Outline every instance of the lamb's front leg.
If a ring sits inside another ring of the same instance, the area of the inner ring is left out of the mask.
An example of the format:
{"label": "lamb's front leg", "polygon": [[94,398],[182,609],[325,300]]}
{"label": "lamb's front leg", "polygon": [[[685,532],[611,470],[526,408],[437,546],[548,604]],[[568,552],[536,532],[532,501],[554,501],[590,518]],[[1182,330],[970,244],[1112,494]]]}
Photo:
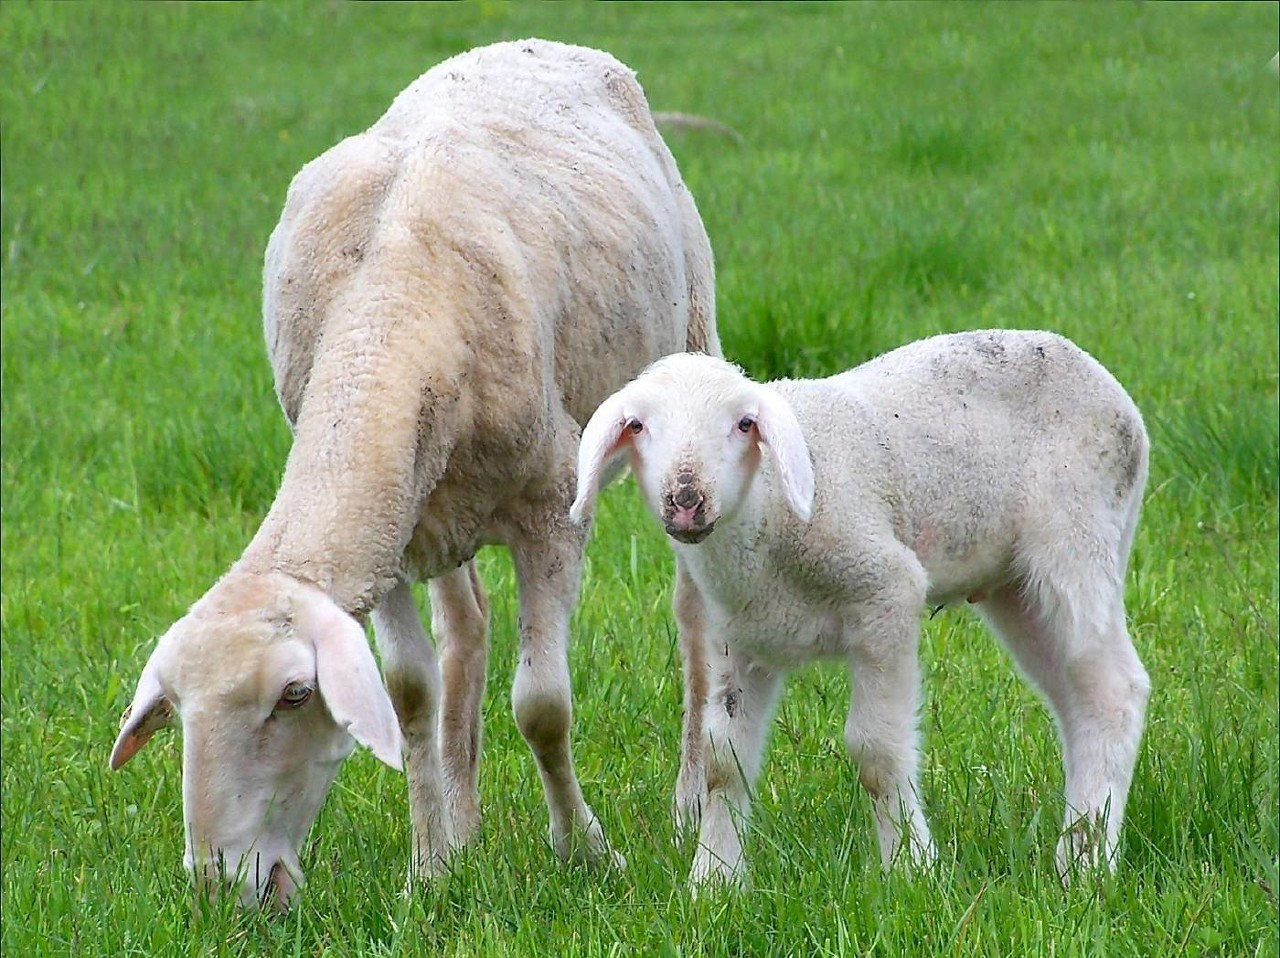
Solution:
{"label": "lamb's front leg", "polygon": [[567,652],[569,619],[578,593],[584,535],[569,525],[563,513],[545,512],[527,536],[511,544],[519,593],[520,615],[520,651],[512,692],[513,709],[518,727],[533,752],[543,784],[550,817],[550,832],[553,849],[562,860],[580,856],[625,868],[625,859],[610,848],[596,815],[585,802],[572,762],[570,739],[572,708]]}
{"label": "lamb's front leg", "polygon": [[919,730],[920,682],[918,661],[919,607],[906,602],[864,623],[851,638],[850,664],[852,697],[844,734],[849,753],[858,768],[859,782],[872,799],[883,866],[886,870],[903,851],[902,844],[906,839],[905,860],[913,866],[930,862],[937,856],[919,798]]}
{"label": "lamb's front leg", "polygon": [[437,727],[441,682],[435,650],[421,623],[408,583],[398,583],[373,613],[376,639],[381,653],[386,684],[401,727],[404,743],[414,850],[411,860],[411,876],[429,877],[443,871],[454,845],[451,816],[445,802],[438,744]]}
{"label": "lamb's front leg", "polygon": [[677,831],[684,835],[698,828],[706,796],[705,756],[703,751],[704,719],[709,680],[705,631],[705,611],[702,596],[677,555],[674,606],[681,652],[684,687],[683,718],[679,771],[674,800],[674,814]]}
{"label": "lamb's front leg", "polygon": [[691,869],[690,882],[695,888],[711,883],[740,883],[746,870],[741,838],[749,817],[751,793],[761,767],[765,743],[784,674],[762,667],[728,648],[724,668],[717,669],[704,720],[703,752],[706,770],[707,798],[702,814],[699,842]]}

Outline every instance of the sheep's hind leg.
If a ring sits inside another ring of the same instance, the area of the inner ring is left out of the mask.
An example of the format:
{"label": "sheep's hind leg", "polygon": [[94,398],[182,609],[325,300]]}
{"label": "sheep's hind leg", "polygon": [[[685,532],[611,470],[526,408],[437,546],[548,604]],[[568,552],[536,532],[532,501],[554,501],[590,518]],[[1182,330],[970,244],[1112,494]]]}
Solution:
{"label": "sheep's hind leg", "polygon": [[454,845],[451,817],[445,802],[437,737],[437,714],[440,698],[440,675],[435,650],[421,623],[408,583],[398,583],[373,613],[376,639],[381,653],[386,684],[403,733],[414,849],[411,861],[411,876],[430,877],[443,871]]}
{"label": "sheep's hind leg", "polygon": [[538,516],[527,533],[511,545],[519,592],[520,614],[520,656],[513,685],[512,702],[517,725],[532,751],[543,783],[550,816],[550,835],[553,849],[562,860],[580,858],[605,861],[623,869],[626,860],[610,848],[596,815],[585,803],[573,765],[570,742],[572,710],[567,654],[569,620],[578,592],[585,532],[569,525],[565,508]]}
{"label": "sheep's hind leg", "polygon": [[451,572],[429,582],[432,614],[432,628],[439,644],[443,690],[440,724],[440,750],[442,759],[445,794],[451,814],[456,845],[463,845],[474,835],[480,820],[477,779],[482,737],[481,707],[485,688],[488,632],[488,607],[486,597],[473,560]]}
{"label": "sheep's hind leg", "polygon": [[[994,593],[977,608],[1010,651],[1020,668],[1043,693],[1054,712],[1062,740],[1066,780],[1064,828],[1056,850],[1056,868],[1065,882],[1079,866],[1104,864],[1114,871],[1123,816],[1143,727],[1150,682],[1125,629],[1123,607],[1118,595],[1091,617],[1058,588],[1027,590],[1010,585]],[[1076,599],[1089,593],[1076,589]]]}
{"label": "sheep's hind leg", "polygon": [[708,690],[707,650],[705,644],[705,613],[700,593],[677,557],[674,609],[679,634],[684,684],[684,703],[680,766],[674,798],[674,814],[677,830],[682,834],[690,834],[698,827],[706,797],[706,772],[703,748],[704,716]]}

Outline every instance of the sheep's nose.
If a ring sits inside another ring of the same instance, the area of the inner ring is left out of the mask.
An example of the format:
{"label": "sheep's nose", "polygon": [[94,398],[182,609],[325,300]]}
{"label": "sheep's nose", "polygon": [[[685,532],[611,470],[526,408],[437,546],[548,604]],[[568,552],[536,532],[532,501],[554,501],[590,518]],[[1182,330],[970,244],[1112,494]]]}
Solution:
{"label": "sheep's nose", "polygon": [[298,880],[282,862],[277,862],[271,869],[266,886],[259,892],[259,902],[264,909],[281,915],[288,910],[299,887]]}
{"label": "sheep's nose", "polygon": [[191,868],[198,910],[204,903],[215,901],[228,892],[239,898],[240,906],[251,909],[255,907],[278,914],[287,911],[299,888],[301,876],[293,873],[280,860],[269,866],[259,859],[255,861],[253,871],[246,875],[241,872],[230,873],[223,860],[213,860],[196,864]]}

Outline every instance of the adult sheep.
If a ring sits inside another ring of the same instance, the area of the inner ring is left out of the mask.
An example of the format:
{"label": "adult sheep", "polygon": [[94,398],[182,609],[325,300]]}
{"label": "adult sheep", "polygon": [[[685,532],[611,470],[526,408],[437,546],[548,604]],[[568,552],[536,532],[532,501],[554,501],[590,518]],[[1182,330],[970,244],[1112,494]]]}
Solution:
{"label": "adult sheep", "polygon": [[[578,589],[585,533],[568,520],[579,431],[600,401],[658,356],[685,349],[716,352],[712,255],[703,225],[631,70],[603,52],[532,39],[480,48],[441,63],[409,86],[371,128],[334,146],[297,174],[265,256],[264,322],[278,396],[295,436],[278,494],[258,532],[228,574],[163,635],[146,665],[110,760],[118,769],[175,713],[182,722],[185,862],[199,884],[284,908],[300,884],[299,849],[354,738],[396,769],[405,753],[414,844],[412,871],[433,874],[478,825],[477,777],[488,608],[472,559],[483,544],[505,544],[512,553],[519,589],[520,653],[512,694],[514,714],[542,775],[555,853],[617,860],[581,792],[571,761],[567,629]],[[411,580],[428,581],[440,661],[419,621],[409,589]],[[371,613],[386,675],[385,690],[359,622]]]}

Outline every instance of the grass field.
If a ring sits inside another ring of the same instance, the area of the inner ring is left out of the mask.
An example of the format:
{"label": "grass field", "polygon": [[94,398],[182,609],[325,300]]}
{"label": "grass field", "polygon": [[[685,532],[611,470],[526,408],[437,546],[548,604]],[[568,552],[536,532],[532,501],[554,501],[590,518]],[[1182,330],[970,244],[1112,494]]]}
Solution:
{"label": "grass field", "polygon": [[[479,2],[448,6],[26,4],[0,6],[0,108],[3,121],[3,669],[3,953],[7,955],[320,955],[1277,955],[1277,291],[1280,171],[1276,4],[536,6]],[[698,112],[733,126],[742,142],[693,132],[670,138],[717,251],[720,326],[727,353],[758,376],[831,372],[928,333],[998,325],[1057,329],[1111,368],[1144,410],[1154,441],[1152,473],[1129,581],[1130,627],[1155,684],[1118,875],[1059,887],[1052,870],[1062,779],[1054,730],[1045,710],[966,610],[948,610],[926,623],[925,800],[943,859],[933,875],[880,875],[870,812],[840,742],[848,681],[839,667],[797,674],[778,719],[750,838],[752,891],[691,902],[683,886],[692,849],[677,846],[667,812],[676,768],[679,697],[668,549],[628,481],[605,493],[574,630],[575,752],[588,797],[631,866],[623,875],[561,868],[548,848],[541,788],[507,705],[516,638],[513,580],[505,553],[483,554],[494,624],[481,786],[486,822],[449,877],[407,899],[401,895],[409,842],[404,780],[361,752],[347,763],[313,833],[301,906],[279,923],[219,907],[196,919],[181,858],[180,740],[170,732],[117,775],[105,770],[118,719],[154,639],[234,561],[268,507],[289,446],[259,332],[260,256],[293,172],[328,146],[371,123],[405,84],[445,56],[487,42],[536,34],[606,48],[637,69],[654,108]]]}

